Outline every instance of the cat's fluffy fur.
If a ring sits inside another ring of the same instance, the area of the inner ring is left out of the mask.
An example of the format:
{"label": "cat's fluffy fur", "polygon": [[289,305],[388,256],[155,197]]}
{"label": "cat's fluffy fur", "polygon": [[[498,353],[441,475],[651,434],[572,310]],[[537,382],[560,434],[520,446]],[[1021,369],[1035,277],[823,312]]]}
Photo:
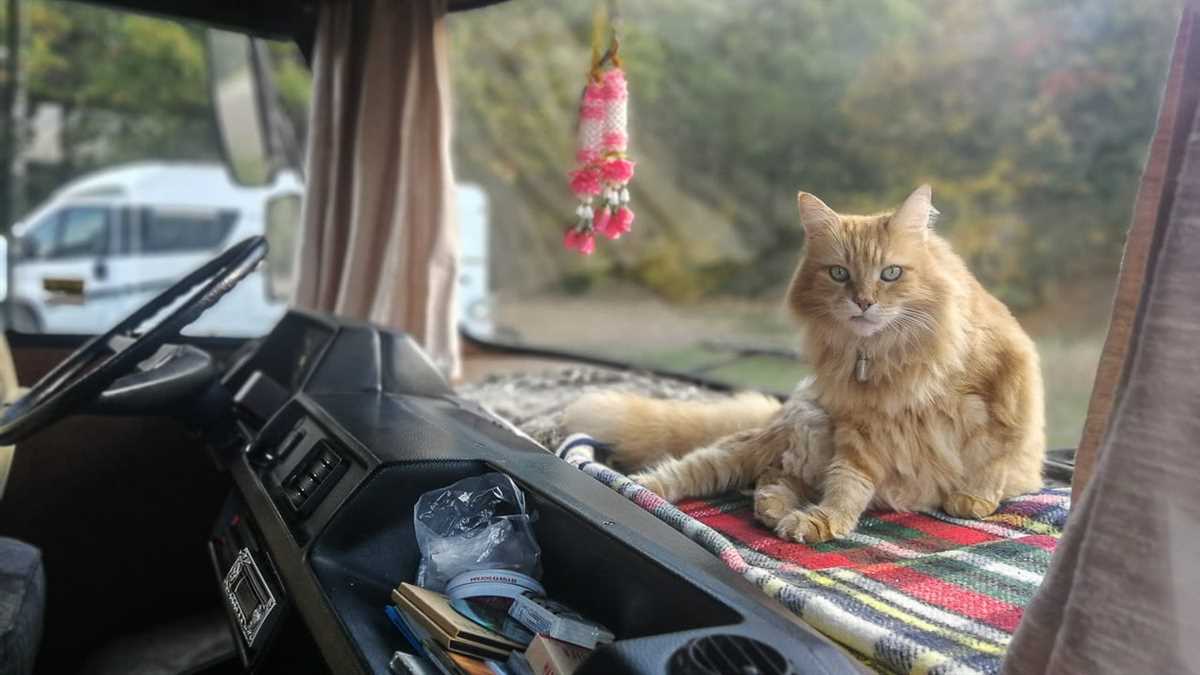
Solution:
{"label": "cat's fluffy fur", "polygon": [[[1005,306],[982,287],[951,248],[930,226],[934,214],[928,186],[921,186],[895,212],[866,216],[838,215],[813,195],[800,192],[798,200],[807,251],[791,282],[786,304],[800,322],[813,375],[782,405],[754,394],[709,404],[662,401],[611,393],[587,395],[567,408],[566,425],[572,432],[584,432],[613,445],[617,462],[628,468],[649,468],[633,478],[670,500],[756,485],[755,513],[781,536],[801,541],[823,541],[850,533],[867,507],[904,511],[942,508],[953,516],[977,518],[992,514],[1001,499],[1039,488],[1044,454],[1043,386],[1035,346]],[[855,377],[860,352],[870,358],[864,383]],[[902,267],[900,278],[888,282],[880,274],[892,264]],[[849,278],[840,282],[830,274],[835,265],[844,267]]]}

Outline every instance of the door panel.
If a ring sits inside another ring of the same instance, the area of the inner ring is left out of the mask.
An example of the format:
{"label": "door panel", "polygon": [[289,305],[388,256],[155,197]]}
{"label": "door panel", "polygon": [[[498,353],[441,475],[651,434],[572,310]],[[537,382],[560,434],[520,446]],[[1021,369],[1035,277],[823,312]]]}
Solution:
{"label": "door panel", "polygon": [[[105,205],[67,206],[52,215],[53,222],[39,228],[38,246],[29,248],[37,254],[19,262],[15,270],[18,295],[28,299],[39,313],[42,331],[65,333],[96,333],[120,318],[122,274],[119,264],[112,260],[113,244],[113,210]],[[72,292],[62,292],[62,286],[77,286]],[[52,227],[50,236],[40,230]]]}

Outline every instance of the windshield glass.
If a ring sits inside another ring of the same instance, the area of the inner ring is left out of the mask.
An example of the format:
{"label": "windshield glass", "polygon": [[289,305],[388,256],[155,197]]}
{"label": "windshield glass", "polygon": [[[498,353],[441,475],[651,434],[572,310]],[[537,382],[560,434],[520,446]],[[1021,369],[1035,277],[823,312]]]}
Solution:
{"label": "windshield glass", "polygon": [[[72,2],[21,0],[15,16],[0,6],[0,25],[15,24],[19,42],[16,87],[11,89],[13,116],[0,119],[13,143],[11,166],[0,192],[11,227],[8,244],[11,285],[3,316],[12,329],[24,332],[95,334],[105,330],[186,273],[247,236],[267,234],[274,250],[290,252],[299,211],[271,208],[275,202],[297,200],[302,190],[295,172],[279,172],[265,185],[249,187],[235,183],[227,173],[214,122],[204,27]],[[269,282],[260,270],[186,331],[195,335],[252,336],[265,334],[286,309],[288,285]],[[294,43],[269,42],[265,51],[280,105],[302,141],[311,86],[309,70]]]}
{"label": "windshield glass", "polygon": [[629,81],[630,157],[638,163],[631,187],[632,232],[585,257],[563,249],[563,234],[577,206],[565,178],[573,163],[577,105],[590,63],[593,2],[511,3],[451,16],[456,108],[455,171],[485,191],[491,211],[487,243],[493,339],[586,352],[637,364],[701,374],[743,386],[788,391],[807,371],[795,328],[782,309],[783,294],[802,248],[795,193],[808,190],[842,212],[863,213],[892,208],[921,181],[931,182],[941,231],[985,286],[1008,305],[1039,344],[1047,388],[1050,447],[1073,447],[1078,439],[1109,314],[1113,285],[1178,17],[1179,0],[1097,0],[1085,3],[973,2],[882,2],[657,0],[620,4],[620,52]]}

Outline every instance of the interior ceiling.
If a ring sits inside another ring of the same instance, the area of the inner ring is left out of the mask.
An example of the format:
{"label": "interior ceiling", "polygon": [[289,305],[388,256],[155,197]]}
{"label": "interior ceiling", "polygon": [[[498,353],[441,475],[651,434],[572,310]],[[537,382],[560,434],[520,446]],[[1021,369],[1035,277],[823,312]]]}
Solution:
{"label": "interior ceiling", "polygon": [[[316,18],[316,8],[320,0],[93,0],[88,4],[102,4],[167,17],[201,22],[262,37],[300,39],[312,34]],[[462,11],[499,3],[506,0],[448,0],[450,11]]]}

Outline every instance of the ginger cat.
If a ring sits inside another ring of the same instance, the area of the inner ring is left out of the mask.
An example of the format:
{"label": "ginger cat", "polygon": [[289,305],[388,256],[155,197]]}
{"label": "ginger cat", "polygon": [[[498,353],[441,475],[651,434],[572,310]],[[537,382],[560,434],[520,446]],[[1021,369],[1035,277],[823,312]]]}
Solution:
{"label": "ginger cat", "polygon": [[929,186],[921,186],[894,212],[867,216],[839,215],[810,193],[797,195],[807,249],[788,290],[787,305],[802,327],[806,351],[814,372],[784,404],[753,394],[717,403],[671,402],[609,392],[584,396],[565,411],[568,431],[586,433],[613,446],[615,461],[630,469],[649,469],[632,477],[668,500],[707,495],[755,485],[755,514],[781,537],[812,543],[848,535],[868,507],[901,511],[941,509],[956,517],[977,518],[994,513],[1001,499],[1039,489],[1045,449],[1042,377],[1034,344],[1005,306],[981,286],[947,242],[931,230],[934,215]]}

